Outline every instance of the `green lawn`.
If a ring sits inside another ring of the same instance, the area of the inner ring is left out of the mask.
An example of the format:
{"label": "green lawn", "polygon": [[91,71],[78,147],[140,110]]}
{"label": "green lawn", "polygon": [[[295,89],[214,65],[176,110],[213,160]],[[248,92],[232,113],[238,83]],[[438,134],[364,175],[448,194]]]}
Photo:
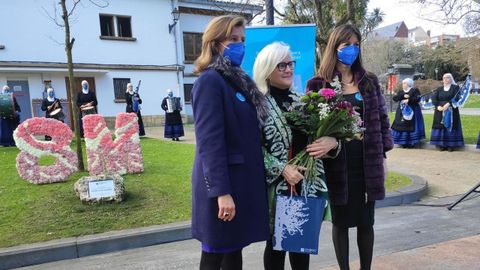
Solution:
{"label": "green lawn", "polygon": [[[18,152],[17,148],[0,148],[0,170],[2,174],[0,181],[0,247],[4,247],[68,237],[167,223],[189,219],[191,212],[191,191],[190,184],[194,145],[179,144],[152,139],[142,139],[141,143],[145,162],[145,174],[125,175],[126,197],[125,202],[118,204],[108,204],[95,206],[82,204],[73,191],[73,183],[87,173],[78,173],[74,175],[65,183],[42,185],[35,185],[20,179],[15,168],[15,158]],[[46,158],[41,160],[41,164],[50,164],[53,159]]]}
{"label": "green lawn", "polygon": [[[463,130],[464,142],[467,144],[477,144],[478,135],[480,128],[480,116],[462,115],[461,114],[462,130]],[[430,140],[431,130],[433,119],[433,114],[423,114],[425,124],[426,140],[428,141]],[[394,113],[389,113],[390,122],[393,123],[394,118],[396,113],[392,112]]]}
{"label": "green lawn", "polygon": [[[148,226],[186,220],[190,219],[191,211],[191,186],[190,182],[194,151],[194,145],[180,144],[147,138],[141,140],[142,147],[145,163],[145,170],[143,174],[125,176],[126,196],[125,201],[119,204],[89,205],[82,204],[73,191],[74,182],[88,173],[78,173],[74,175],[65,183],[38,185],[31,184],[24,180],[20,179],[15,168],[15,158],[19,151],[15,148],[0,148],[0,170],[2,174],[0,181],[0,247],[5,247],[28,243],[38,242],[61,238],[99,233],[108,231]],[[387,183],[387,190],[392,191],[409,183],[409,179],[394,173],[389,173],[389,179]],[[45,157],[40,160],[40,164],[45,165],[52,164],[54,160],[50,157]]]}
{"label": "green lawn", "polygon": [[464,108],[479,108],[480,110],[480,95],[470,95],[467,101],[464,106]]}
{"label": "green lawn", "polygon": [[412,183],[412,180],[404,175],[395,172],[391,172],[389,171],[387,175],[387,180],[385,183],[385,187],[387,191],[395,191]]}

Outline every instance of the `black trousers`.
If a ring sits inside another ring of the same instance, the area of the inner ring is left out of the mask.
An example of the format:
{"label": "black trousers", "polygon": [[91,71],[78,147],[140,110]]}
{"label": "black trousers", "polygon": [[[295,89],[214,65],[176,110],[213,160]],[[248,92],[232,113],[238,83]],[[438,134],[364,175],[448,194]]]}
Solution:
{"label": "black trousers", "polygon": [[[283,270],[285,267],[285,263],[286,251],[281,251],[273,250],[273,244],[271,239],[267,241],[264,253],[264,266],[265,270]],[[290,263],[292,270],[309,270],[309,260],[310,256],[308,254],[289,252],[289,257]]]}
{"label": "black trousers", "polygon": [[242,270],[242,250],[238,250],[230,253],[210,253],[202,251],[200,265],[200,270]]}

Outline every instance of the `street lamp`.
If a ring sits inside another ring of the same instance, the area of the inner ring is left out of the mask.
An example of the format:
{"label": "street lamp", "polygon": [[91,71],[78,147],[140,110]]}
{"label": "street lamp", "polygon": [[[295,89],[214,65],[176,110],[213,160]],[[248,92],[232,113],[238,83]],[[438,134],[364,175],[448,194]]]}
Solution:
{"label": "street lamp", "polygon": [[436,66],[435,71],[435,76],[436,74],[435,79],[438,80],[438,69]]}
{"label": "street lamp", "polygon": [[179,21],[180,13],[180,12],[176,7],[171,13],[173,17],[173,23],[171,24],[169,24],[169,32],[170,34],[177,23],[178,19]]}

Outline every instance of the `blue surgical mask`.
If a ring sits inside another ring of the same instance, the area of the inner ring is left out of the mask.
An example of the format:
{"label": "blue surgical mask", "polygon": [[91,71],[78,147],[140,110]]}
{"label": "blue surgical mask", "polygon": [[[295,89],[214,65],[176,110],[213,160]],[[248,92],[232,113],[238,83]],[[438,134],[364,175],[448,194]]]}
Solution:
{"label": "blue surgical mask", "polygon": [[82,87],[84,90],[88,90],[88,85],[87,84],[83,84]]}
{"label": "blue surgical mask", "polygon": [[359,54],[359,47],[356,45],[349,45],[337,51],[337,56],[339,61],[346,65],[350,66],[354,63],[357,58]]}
{"label": "blue surgical mask", "polygon": [[48,96],[52,98],[54,97],[54,92],[48,92]]}
{"label": "blue surgical mask", "polygon": [[236,43],[230,43],[224,50],[223,57],[228,58],[233,66],[239,66],[242,64],[245,52],[245,46],[243,42],[240,42]]}

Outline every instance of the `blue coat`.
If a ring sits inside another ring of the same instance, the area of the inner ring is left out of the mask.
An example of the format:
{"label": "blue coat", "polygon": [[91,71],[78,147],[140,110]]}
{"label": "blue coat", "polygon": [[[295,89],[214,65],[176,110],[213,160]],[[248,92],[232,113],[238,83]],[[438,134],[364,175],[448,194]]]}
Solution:
{"label": "blue coat", "polygon": [[[267,196],[267,190],[261,144],[261,135],[255,107],[239,89],[233,89],[216,70],[210,69],[203,72],[194,84],[192,92],[192,104],[195,124],[196,142],[195,158],[192,175],[192,236],[212,248],[233,248],[242,247],[254,242],[266,240],[269,236]],[[218,212],[217,196],[232,194],[236,209],[236,216],[231,222],[224,222],[217,218]]]}

